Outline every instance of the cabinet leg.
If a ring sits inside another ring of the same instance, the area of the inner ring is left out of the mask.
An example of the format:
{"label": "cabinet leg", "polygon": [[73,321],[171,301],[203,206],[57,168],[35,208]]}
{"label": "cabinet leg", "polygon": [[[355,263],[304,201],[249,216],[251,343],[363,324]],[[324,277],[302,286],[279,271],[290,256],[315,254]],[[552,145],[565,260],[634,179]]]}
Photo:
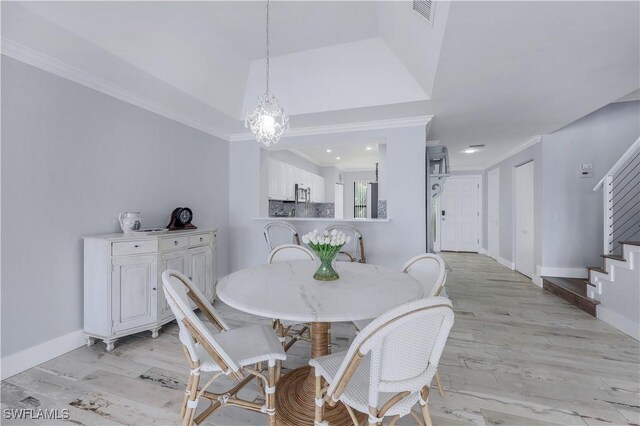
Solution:
{"label": "cabinet leg", "polygon": [[115,345],[115,343],[117,339],[111,339],[109,340],[104,340],[104,342],[106,345],[106,349],[107,351],[111,351],[114,349]]}
{"label": "cabinet leg", "polygon": [[159,336],[159,331],[161,328],[162,327],[158,327],[151,330],[152,335],[150,336],[155,339],[156,338]]}
{"label": "cabinet leg", "polygon": [[87,337],[87,344],[86,342],[87,347],[93,346],[96,343],[95,338],[91,337]]}

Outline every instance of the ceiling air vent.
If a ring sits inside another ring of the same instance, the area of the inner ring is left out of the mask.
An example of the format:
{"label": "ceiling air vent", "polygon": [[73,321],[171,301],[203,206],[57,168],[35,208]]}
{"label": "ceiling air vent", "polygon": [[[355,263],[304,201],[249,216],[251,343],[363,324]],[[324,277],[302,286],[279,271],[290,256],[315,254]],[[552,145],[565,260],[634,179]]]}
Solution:
{"label": "ceiling air vent", "polygon": [[433,24],[433,20],[435,4],[435,1],[431,0],[413,0],[413,9],[423,17],[431,24]]}

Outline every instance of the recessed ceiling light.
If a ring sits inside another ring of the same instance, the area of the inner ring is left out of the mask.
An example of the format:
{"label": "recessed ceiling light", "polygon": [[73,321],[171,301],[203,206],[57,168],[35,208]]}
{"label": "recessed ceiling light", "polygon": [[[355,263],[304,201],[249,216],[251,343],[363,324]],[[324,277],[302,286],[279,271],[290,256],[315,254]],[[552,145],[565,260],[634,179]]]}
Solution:
{"label": "recessed ceiling light", "polygon": [[467,148],[469,149],[465,149],[463,152],[467,154],[471,154],[477,152],[477,150],[472,148]]}
{"label": "recessed ceiling light", "polygon": [[367,150],[372,150],[372,147],[371,146],[367,146],[366,149]]}
{"label": "recessed ceiling light", "polygon": [[338,156],[337,158],[336,156],[336,160],[340,160],[342,158]]}
{"label": "recessed ceiling light", "polygon": [[327,154],[328,153],[331,153],[333,151],[330,149],[326,149]]}

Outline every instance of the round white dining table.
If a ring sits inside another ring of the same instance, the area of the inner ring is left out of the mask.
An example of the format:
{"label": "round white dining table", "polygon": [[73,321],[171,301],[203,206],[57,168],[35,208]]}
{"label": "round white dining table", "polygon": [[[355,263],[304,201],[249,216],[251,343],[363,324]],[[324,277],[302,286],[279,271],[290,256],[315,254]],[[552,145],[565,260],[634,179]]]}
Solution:
{"label": "round white dining table", "polygon": [[[343,262],[336,262],[335,270],[341,277],[335,281],[318,281],[312,278],[317,266],[314,261],[299,260],[260,265],[240,270],[221,279],[216,288],[217,296],[224,303],[238,310],[267,318],[294,321],[302,323],[311,323],[311,358],[329,354],[329,328],[331,322],[350,321],[372,319],[398,305],[422,297],[423,289],[419,281],[405,273],[377,265]],[[315,377],[309,366],[290,371],[280,379],[276,388],[276,421],[278,425],[314,425]],[[346,409],[339,404],[334,407],[325,406],[325,418],[332,425],[348,425],[353,423]]]}

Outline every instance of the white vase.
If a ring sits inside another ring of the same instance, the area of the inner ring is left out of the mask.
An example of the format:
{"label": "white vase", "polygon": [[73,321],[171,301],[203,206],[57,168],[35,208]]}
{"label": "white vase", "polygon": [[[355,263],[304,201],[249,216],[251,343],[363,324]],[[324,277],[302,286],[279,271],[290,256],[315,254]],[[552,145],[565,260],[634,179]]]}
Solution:
{"label": "white vase", "polygon": [[123,232],[125,233],[138,230],[141,228],[141,223],[140,212],[124,212],[119,215],[119,221]]}

